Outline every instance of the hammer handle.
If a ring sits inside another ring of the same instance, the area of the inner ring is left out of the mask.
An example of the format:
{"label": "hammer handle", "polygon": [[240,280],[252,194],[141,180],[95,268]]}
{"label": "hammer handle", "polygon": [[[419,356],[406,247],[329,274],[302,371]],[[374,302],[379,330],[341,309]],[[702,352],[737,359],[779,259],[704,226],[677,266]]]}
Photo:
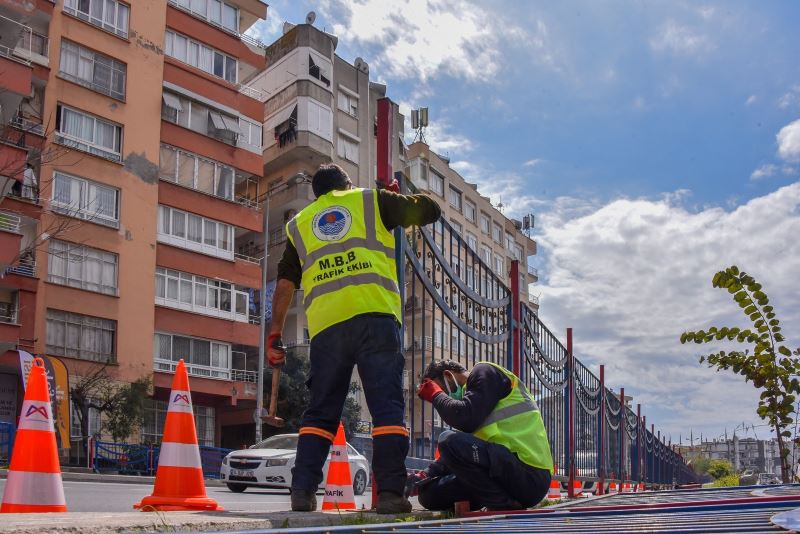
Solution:
{"label": "hammer handle", "polygon": [[269,416],[273,418],[276,414],[277,408],[277,402],[281,371],[280,367],[272,367],[272,383],[270,400],[269,411]]}

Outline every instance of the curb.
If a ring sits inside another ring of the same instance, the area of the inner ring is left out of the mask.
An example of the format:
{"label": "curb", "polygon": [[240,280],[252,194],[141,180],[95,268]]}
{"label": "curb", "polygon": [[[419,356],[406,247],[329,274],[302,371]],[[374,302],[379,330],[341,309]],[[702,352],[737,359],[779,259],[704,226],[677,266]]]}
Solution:
{"label": "curb", "polygon": [[[123,475],[92,473],[79,473],[66,471],[62,471],[61,476],[63,481],[94,482],[153,485],[155,481],[155,477],[145,476]],[[216,479],[205,479],[205,485],[208,487],[223,487],[225,484]],[[7,479],[8,469],[0,469],[0,479]]]}

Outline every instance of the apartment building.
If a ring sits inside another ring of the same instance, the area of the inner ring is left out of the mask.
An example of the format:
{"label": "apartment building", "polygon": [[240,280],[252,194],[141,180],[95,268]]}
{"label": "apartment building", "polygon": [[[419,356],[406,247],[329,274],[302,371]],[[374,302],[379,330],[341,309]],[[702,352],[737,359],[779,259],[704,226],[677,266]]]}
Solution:
{"label": "apartment building", "polygon": [[[530,258],[536,254],[536,243],[523,228],[523,223],[506,216],[478,191],[477,185],[468,182],[449,166],[449,159],[435,152],[425,142],[415,142],[407,148],[407,176],[416,190],[427,193],[437,200],[443,211],[442,219],[453,231],[446,231],[444,223],[440,221],[431,228],[434,245],[466,286],[500,298],[500,293],[491,289],[497,283],[511,289],[511,261],[519,261],[519,298],[534,311],[538,312],[538,299],[530,293],[530,285],[538,280],[537,270],[530,265]],[[414,418],[414,441],[417,454],[422,454],[428,436],[437,434],[442,424],[435,410],[425,410],[413,391],[426,364],[433,358],[448,358],[463,362],[467,368],[472,361],[503,356],[484,353],[490,348],[472,340],[444,313],[438,312],[430,294],[425,291],[422,283],[407,271],[405,312],[406,380],[408,419]],[[465,302],[440,289],[442,297],[446,299],[463,323],[471,317]],[[497,333],[499,329],[498,319],[474,317],[477,325],[483,323],[486,333]],[[439,287],[456,289],[454,284],[442,274]],[[429,264],[434,269],[432,258]]]}
{"label": "apartment building", "polygon": [[[312,175],[320,164],[333,162],[341,166],[357,187],[374,187],[376,172],[376,139],[375,128],[377,100],[386,96],[386,86],[370,81],[368,64],[359,57],[351,64],[336,54],[338,38],[309,24],[294,25],[287,23],[282,36],[266,48],[266,70],[251,82],[252,87],[266,94],[264,132],[263,177],[260,187],[269,197],[269,246],[268,277],[273,285],[277,272],[277,265],[286,243],[285,223],[314,199],[310,183],[297,180],[298,173]],[[284,342],[294,345],[303,345],[309,339],[302,302],[302,291],[298,291],[288,314],[284,331]],[[404,165],[403,119],[395,105],[393,167],[399,171]],[[253,249],[255,255],[262,255],[263,245],[261,238],[254,236],[253,242],[242,244]]]}
{"label": "apartment building", "polygon": [[2,76],[2,120],[10,130],[24,133],[24,139],[2,145],[4,162],[9,151],[26,164],[0,206],[3,211],[0,236],[18,252],[8,258],[11,271],[0,280],[0,292],[16,315],[0,329],[4,350],[0,372],[20,375],[16,348],[59,359],[68,367],[71,385],[102,365],[112,379],[123,383],[150,376],[153,389],[147,420],[139,440],[160,442],[168,394],[177,360],[183,358],[189,370],[200,444],[238,446],[253,428],[259,317],[253,297],[261,283],[259,259],[237,253],[239,240],[262,227],[264,217],[257,203],[262,164],[263,98],[248,83],[265,70],[264,46],[242,34],[258,20],[267,18],[267,5],[259,0],[158,0],[128,3],[117,0],[66,0],[62,2],[9,0],[0,7],[5,40],[5,25],[15,23],[23,35],[13,47],[0,48],[0,71],[7,69],[16,76]]}

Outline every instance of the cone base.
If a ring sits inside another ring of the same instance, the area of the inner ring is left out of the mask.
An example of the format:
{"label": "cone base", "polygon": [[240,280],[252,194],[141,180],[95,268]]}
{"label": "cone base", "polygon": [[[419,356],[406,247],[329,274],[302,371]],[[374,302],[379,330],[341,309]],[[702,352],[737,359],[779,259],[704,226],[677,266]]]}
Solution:
{"label": "cone base", "polygon": [[0,508],[0,513],[64,513],[68,511],[66,505],[44,505],[22,504],[8,504],[4,503]]}
{"label": "cone base", "polygon": [[208,497],[164,497],[152,495],[145,498],[140,502],[132,506],[145,512],[152,511],[191,511],[195,510],[206,511],[224,511],[224,508],[218,504],[215,500]]}

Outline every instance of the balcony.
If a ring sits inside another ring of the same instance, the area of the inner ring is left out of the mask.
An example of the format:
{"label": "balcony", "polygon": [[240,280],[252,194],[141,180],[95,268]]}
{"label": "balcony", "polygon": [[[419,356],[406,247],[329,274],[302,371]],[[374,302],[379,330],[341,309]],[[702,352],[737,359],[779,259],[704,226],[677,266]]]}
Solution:
{"label": "balcony", "polygon": [[15,274],[35,278],[36,276],[36,260],[32,257],[26,257],[20,259],[12,265],[6,268],[5,272],[8,274]]}
{"label": "balcony", "polygon": [[527,267],[527,273],[536,280],[537,282],[539,278],[538,273],[538,269],[528,264]]}
{"label": "balcony", "polygon": [[[231,380],[231,369],[207,366],[190,363],[185,363],[188,374],[193,376],[223,380]],[[177,362],[154,357],[154,370],[169,373],[174,373],[177,366]]]}
{"label": "balcony", "polygon": [[[15,302],[0,301],[0,323],[11,324],[17,324],[17,307]],[[0,294],[5,293],[9,293],[9,296],[13,297],[14,296],[12,292],[2,292],[0,289]]]}
{"label": "balcony", "polygon": [[28,65],[32,62],[48,67],[49,41],[48,37],[32,30],[32,28],[0,14],[0,55]]}
{"label": "balcony", "polygon": [[539,296],[529,294],[528,298],[529,304],[533,306],[538,308],[539,304]]}

